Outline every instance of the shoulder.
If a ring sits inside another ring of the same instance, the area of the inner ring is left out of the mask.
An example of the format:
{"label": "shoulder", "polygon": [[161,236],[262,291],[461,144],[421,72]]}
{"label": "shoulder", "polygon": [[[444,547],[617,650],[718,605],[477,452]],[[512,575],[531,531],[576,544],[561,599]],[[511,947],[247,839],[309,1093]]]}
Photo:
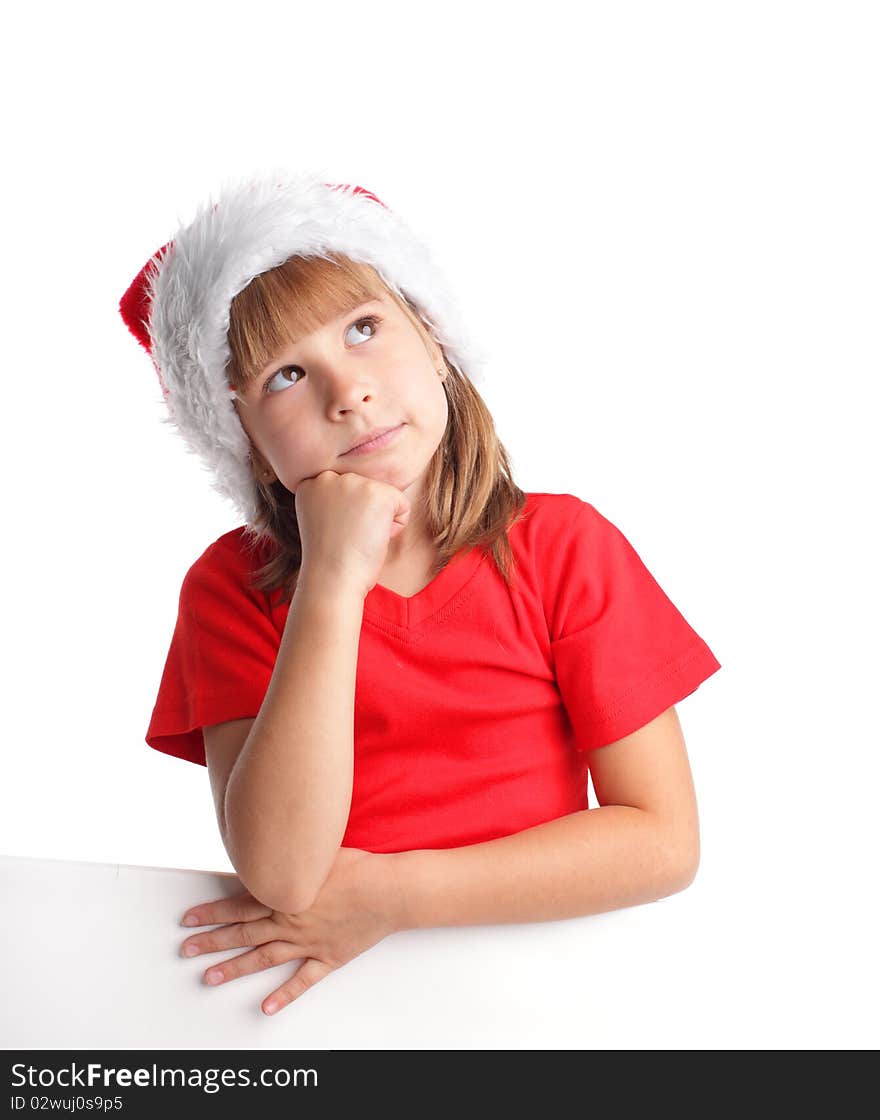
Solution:
{"label": "shoulder", "polygon": [[565,572],[571,565],[571,543],[573,535],[582,536],[579,530],[580,521],[593,508],[581,498],[570,493],[525,492],[526,502],[509,527],[507,534],[515,565],[517,583],[520,590],[533,599],[541,601],[545,617],[553,613],[553,605],[565,580]]}
{"label": "shoulder", "polygon": [[516,543],[525,551],[533,555],[539,561],[558,551],[560,544],[584,529],[585,522],[604,521],[594,506],[577,496],[569,493],[527,492],[525,505],[509,532],[512,547]]}
{"label": "shoulder", "polygon": [[243,525],[223,534],[208,546],[191,566],[190,570],[209,570],[213,568],[229,568],[244,572],[249,571],[266,562],[275,546],[265,538],[257,538]]}
{"label": "shoulder", "polygon": [[587,609],[599,611],[613,588],[619,584],[633,564],[633,550],[619,529],[591,503],[572,493],[526,492],[527,500],[519,521],[513,524],[509,532],[510,544],[523,578],[521,584],[539,598],[553,639],[575,626],[574,615]]}
{"label": "shoulder", "polygon": [[606,546],[609,542],[625,539],[621,529],[592,503],[570,493],[526,492],[526,505],[510,532],[516,533],[534,549],[552,552],[556,556],[563,545],[577,549]]}
{"label": "shoulder", "polygon": [[572,522],[585,515],[599,513],[591,503],[572,493],[527,492],[523,515],[533,519],[538,523],[547,526],[553,525],[562,526]]}
{"label": "shoulder", "polygon": [[266,595],[253,589],[251,583],[254,572],[267,561],[271,553],[269,542],[256,540],[248,531],[247,526],[241,526],[222,535],[209,545],[189,567],[183,581],[181,597],[191,602],[218,596],[228,598],[235,596],[264,599]]}

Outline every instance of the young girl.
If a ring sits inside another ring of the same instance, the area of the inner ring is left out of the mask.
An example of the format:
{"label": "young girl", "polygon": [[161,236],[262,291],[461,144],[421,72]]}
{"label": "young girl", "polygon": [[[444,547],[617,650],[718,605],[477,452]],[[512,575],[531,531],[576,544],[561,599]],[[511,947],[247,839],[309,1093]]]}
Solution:
{"label": "young girl", "polygon": [[[245,521],[207,547],[183,580],[177,621],[146,740],[151,747],[208,768],[222,840],[246,893],[196,906],[182,924],[218,926],[183,943],[185,955],[248,947],[205,974],[211,984],[299,958],[304,963],[261,1007],[269,1014],[393,931],[411,927],[560,919],[644,903],[682,890],[693,880],[699,860],[698,817],[686,750],[675,706],[721,665],[660,588],[626,537],[591,504],[571,494],[523,493],[512,480],[508,458],[475,383],[480,362],[428,250],[373,193],[303,172],[228,186],[146,264],[120,301],[122,317],[153,359],[174,425]],[[587,808],[588,768],[600,807]]]}

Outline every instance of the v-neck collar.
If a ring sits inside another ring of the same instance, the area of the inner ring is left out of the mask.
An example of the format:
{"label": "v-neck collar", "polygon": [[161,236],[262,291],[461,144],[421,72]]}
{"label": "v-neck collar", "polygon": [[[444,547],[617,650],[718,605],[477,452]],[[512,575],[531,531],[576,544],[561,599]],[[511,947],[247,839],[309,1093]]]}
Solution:
{"label": "v-neck collar", "polygon": [[414,595],[409,597],[403,596],[378,583],[369,591],[364,601],[364,615],[375,622],[386,622],[407,630],[411,630],[439,613],[459,595],[475,574],[481,562],[487,555],[483,548],[473,547],[468,550],[457,553],[427,585]]}

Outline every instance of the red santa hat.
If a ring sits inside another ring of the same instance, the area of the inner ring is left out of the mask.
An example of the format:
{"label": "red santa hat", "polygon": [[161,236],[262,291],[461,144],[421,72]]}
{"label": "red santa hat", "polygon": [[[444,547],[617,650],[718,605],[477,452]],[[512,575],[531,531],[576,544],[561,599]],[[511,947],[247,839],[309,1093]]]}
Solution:
{"label": "red santa hat", "polygon": [[143,266],[122,297],[118,308],[126,325],[151,356],[169,409],[168,420],[211,472],[215,489],[231,500],[247,523],[253,524],[257,510],[257,488],[250,461],[250,445],[234,406],[226,369],[230,356],[227,334],[231,301],[253,278],[295,256],[323,256],[334,251],[373,267],[390,290],[410,299],[449,363],[478,384],[486,358],[468,337],[443,277],[426,247],[382,201],[364,187],[326,183],[322,175],[307,171],[228,183]]}

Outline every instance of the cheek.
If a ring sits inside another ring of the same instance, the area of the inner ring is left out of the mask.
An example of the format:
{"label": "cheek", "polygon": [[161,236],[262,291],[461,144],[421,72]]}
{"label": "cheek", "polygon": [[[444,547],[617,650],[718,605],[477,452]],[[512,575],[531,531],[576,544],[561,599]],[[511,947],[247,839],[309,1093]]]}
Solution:
{"label": "cheek", "polygon": [[274,423],[267,444],[278,475],[288,488],[293,490],[302,478],[312,477],[316,472],[334,468],[336,461],[333,451],[333,443],[325,436],[323,440],[310,433],[307,425],[305,431],[287,423]]}
{"label": "cheek", "polygon": [[413,394],[418,396],[423,403],[424,408],[435,414],[444,410],[446,406],[446,394],[439,376],[435,368],[430,365],[425,366],[424,360],[416,373],[410,369],[409,380]]}
{"label": "cheek", "polygon": [[272,449],[275,454],[288,457],[292,449],[302,448],[308,445],[308,439],[303,437],[295,420],[280,406],[273,409],[268,409],[262,418],[261,427],[263,438]]}

